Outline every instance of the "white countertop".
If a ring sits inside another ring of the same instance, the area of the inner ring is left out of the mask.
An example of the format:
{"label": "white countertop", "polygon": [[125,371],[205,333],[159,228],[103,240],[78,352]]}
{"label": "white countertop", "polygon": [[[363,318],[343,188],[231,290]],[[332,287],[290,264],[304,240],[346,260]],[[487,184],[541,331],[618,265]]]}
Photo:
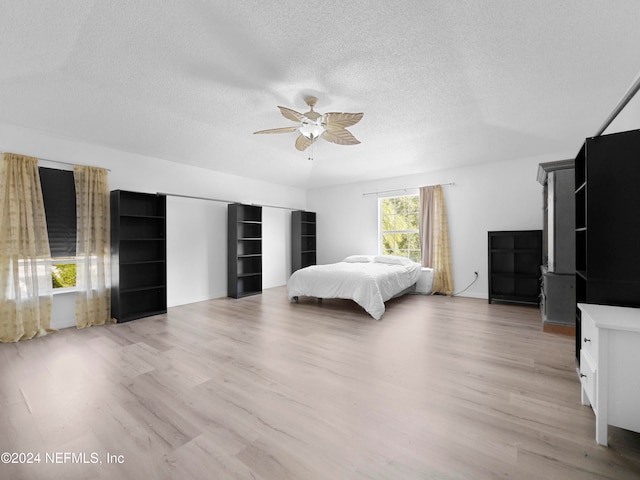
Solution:
{"label": "white countertop", "polygon": [[604,305],[578,303],[579,309],[590,316],[597,328],[603,328],[629,331],[640,332],[640,308]]}

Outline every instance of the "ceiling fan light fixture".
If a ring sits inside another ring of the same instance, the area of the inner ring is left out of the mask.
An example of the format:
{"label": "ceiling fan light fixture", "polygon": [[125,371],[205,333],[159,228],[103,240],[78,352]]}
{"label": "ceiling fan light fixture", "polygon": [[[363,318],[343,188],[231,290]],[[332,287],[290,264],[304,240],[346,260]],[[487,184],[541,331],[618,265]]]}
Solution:
{"label": "ceiling fan light fixture", "polygon": [[257,131],[253,134],[267,134],[299,132],[295,144],[296,150],[303,151],[309,147],[319,138],[338,145],[355,145],[361,143],[346,128],[359,122],[364,113],[351,113],[333,112],[321,114],[313,110],[317,99],[313,97],[307,97],[305,101],[311,110],[303,114],[286,107],[278,106],[282,115],[286,118],[298,124],[297,126],[285,127]]}
{"label": "ceiling fan light fixture", "polygon": [[319,117],[316,121],[307,120],[303,121],[301,126],[299,127],[299,131],[301,135],[310,140],[314,140],[321,136],[325,132],[326,128],[322,123]]}

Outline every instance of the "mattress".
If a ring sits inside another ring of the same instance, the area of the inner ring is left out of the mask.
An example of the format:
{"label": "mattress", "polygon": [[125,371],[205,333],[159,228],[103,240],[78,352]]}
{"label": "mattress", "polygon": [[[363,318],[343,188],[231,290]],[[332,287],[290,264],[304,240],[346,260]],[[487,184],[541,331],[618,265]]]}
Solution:
{"label": "mattress", "polygon": [[[340,298],[353,300],[375,319],[380,320],[385,310],[384,302],[395,296],[403,293],[420,279],[423,270],[420,265],[403,257],[381,256],[371,257],[371,261],[364,261],[367,256],[350,256],[344,261],[331,264],[310,266],[294,272],[287,283],[288,296],[290,300],[294,301],[300,296],[311,296],[319,298]],[[363,261],[353,261],[357,257],[362,257]]]}

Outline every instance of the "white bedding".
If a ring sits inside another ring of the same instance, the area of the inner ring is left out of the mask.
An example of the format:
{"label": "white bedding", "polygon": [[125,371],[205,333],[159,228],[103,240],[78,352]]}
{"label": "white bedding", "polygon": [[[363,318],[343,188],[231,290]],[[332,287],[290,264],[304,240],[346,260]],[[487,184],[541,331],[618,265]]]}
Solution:
{"label": "white bedding", "polygon": [[345,261],[332,264],[311,266],[295,271],[287,282],[288,296],[291,301],[300,296],[313,296],[319,298],[340,298],[353,300],[375,319],[379,321],[385,310],[384,302],[397,295],[416,283],[421,274],[421,266],[417,263],[405,261],[401,264],[389,263],[381,263],[376,261],[358,262]]}

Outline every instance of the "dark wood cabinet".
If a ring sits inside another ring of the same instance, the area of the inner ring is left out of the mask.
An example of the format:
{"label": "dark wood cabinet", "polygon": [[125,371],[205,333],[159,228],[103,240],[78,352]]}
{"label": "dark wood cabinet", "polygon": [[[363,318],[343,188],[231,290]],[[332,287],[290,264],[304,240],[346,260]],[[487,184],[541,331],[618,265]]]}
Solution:
{"label": "dark wood cabinet", "polygon": [[540,268],[542,260],[542,230],[529,230],[527,231],[496,231],[488,232],[488,268],[489,274],[488,283],[489,289],[488,300],[490,304],[495,301],[532,304],[539,304],[540,284]]}
{"label": "dark wood cabinet", "polygon": [[238,298],[261,293],[262,289],[262,206],[235,204],[228,204],[228,297]]}
{"label": "dark wood cabinet", "polygon": [[[640,217],[637,213],[640,209],[640,131],[635,130],[586,139],[575,160],[575,191],[576,297],[577,303],[600,304],[633,307],[640,307]],[[576,308],[576,357],[579,361],[582,341],[580,330],[580,310]]]}
{"label": "dark wood cabinet", "polygon": [[543,327],[545,331],[569,334],[573,334],[575,326],[575,195],[574,159],[540,163],[538,170],[538,180],[543,186],[543,249],[542,280],[540,304]]}
{"label": "dark wood cabinet", "polygon": [[111,301],[112,317],[122,322],[167,312],[166,291],[166,197],[162,195],[117,190],[110,192],[111,222],[112,286]]}
{"label": "dark wood cabinet", "polygon": [[291,244],[292,266],[292,273],[302,268],[316,264],[316,213],[304,211],[293,211],[291,217]]}

